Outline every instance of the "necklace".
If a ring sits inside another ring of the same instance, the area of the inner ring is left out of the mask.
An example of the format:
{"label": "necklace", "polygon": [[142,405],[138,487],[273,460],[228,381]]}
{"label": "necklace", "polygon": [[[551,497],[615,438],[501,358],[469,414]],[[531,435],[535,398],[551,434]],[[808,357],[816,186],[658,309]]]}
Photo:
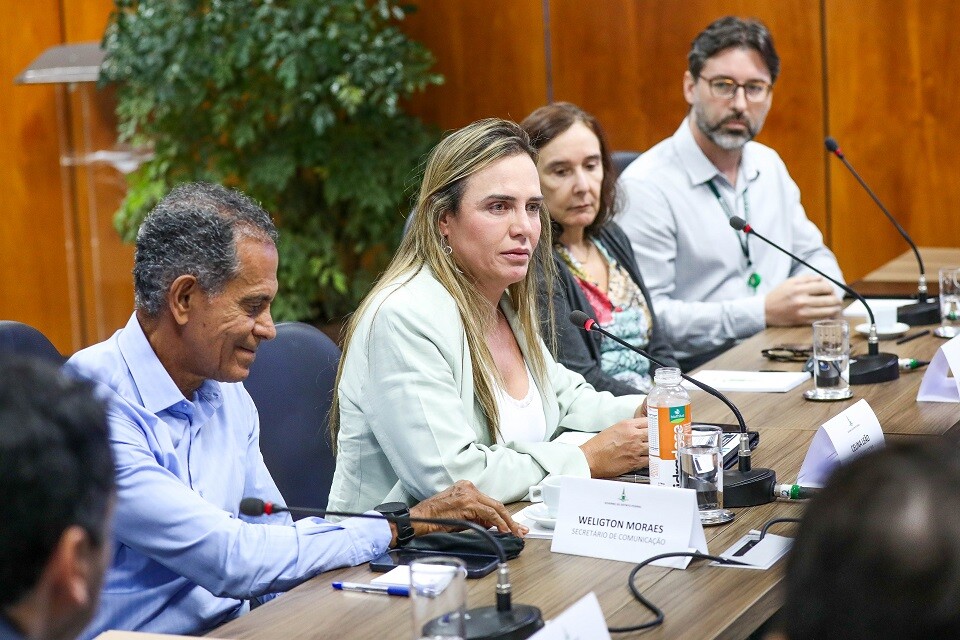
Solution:
{"label": "necklace", "polygon": [[[749,236],[738,231],[734,230],[746,261],[747,270],[750,271],[749,275],[747,279],[747,284],[755,293],[761,281],[761,277],[756,271],[752,269],[752,263],[749,246]],[[722,210],[729,220],[735,215],[727,203],[722,197],[712,179],[706,183],[716,198]],[[749,202],[746,189],[743,193],[744,211],[744,217],[745,221],[749,222]]]}

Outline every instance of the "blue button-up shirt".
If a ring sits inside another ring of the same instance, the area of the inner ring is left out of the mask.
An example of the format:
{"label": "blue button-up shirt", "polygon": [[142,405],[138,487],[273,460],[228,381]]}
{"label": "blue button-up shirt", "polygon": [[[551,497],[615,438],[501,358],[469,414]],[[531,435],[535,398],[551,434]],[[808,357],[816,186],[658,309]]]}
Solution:
{"label": "blue button-up shirt", "polygon": [[109,400],[110,437],[116,461],[118,493],[114,524],[114,554],[97,615],[82,637],[90,638],[109,628],[181,634],[202,632],[244,612],[247,599],[283,591],[324,570],[366,562],[387,549],[391,535],[386,521],[355,519],[334,524],[320,519],[306,519],[293,523],[287,514],[248,519],[238,513],[240,500],[246,495],[280,503],[283,499],[264,464],[259,448],[258,412],[243,385],[205,381],[190,399],[184,397],[156,356],[135,316],[109,340],[76,353],[66,366],[99,384]]}

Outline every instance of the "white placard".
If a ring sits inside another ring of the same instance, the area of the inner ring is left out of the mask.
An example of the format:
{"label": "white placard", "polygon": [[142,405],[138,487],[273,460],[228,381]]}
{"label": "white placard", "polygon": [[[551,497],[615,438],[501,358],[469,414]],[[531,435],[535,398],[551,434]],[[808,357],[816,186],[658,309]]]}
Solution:
{"label": "white placard", "polygon": [[804,486],[817,487],[823,486],[827,478],[839,464],[863,454],[872,449],[883,446],[884,436],[877,417],[865,399],[862,399],[822,425],[815,434],[801,468],[797,483]]}
{"label": "white placard", "polygon": [[[918,391],[917,402],[960,402],[960,357],[960,335],[941,345],[934,355],[925,372]],[[952,371],[953,377],[949,376]]]}
{"label": "white placard", "polygon": [[611,640],[602,610],[594,593],[590,592],[552,620],[548,621],[545,627],[531,636],[529,640]]}
{"label": "white placard", "polygon": [[[551,550],[555,552],[636,563],[663,553],[692,550],[707,553],[704,531],[700,522],[694,490],[571,477],[564,477],[561,484],[561,492],[556,525]],[[663,559],[653,564],[684,569],[690,561],[689,557]]]}

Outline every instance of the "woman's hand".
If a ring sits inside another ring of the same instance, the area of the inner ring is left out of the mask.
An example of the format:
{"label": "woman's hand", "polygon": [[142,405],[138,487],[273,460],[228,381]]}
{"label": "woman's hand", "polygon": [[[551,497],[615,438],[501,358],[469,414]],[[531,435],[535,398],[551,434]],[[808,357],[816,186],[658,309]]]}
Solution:
{"label": "woman's hand", "polygon": [[591,476],[595,478],[605,478],[614,477],[648,465],[648,457],[649,453],[647,419],[643,417],[624,420],[602,431],[581,446],[591,471]]}

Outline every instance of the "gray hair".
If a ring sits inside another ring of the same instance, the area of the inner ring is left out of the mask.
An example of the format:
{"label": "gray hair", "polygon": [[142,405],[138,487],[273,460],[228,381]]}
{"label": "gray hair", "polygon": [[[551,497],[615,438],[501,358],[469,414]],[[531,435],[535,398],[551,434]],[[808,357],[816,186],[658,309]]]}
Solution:
{"label": "gray hair", "polygon": [[180,275],[194,275],[204,293],[213,295],[222,291],[227,282],[237,275],[239,265],[236,250],[238,234],[277,243],[277,230],[268,213],[257,203],[238,191],[214,184],[198,182],[179,185],[163,198],[145,218],[138,231],[133,272],[136,308],[151,317],[156,317],[164,306],[167,290]]}

